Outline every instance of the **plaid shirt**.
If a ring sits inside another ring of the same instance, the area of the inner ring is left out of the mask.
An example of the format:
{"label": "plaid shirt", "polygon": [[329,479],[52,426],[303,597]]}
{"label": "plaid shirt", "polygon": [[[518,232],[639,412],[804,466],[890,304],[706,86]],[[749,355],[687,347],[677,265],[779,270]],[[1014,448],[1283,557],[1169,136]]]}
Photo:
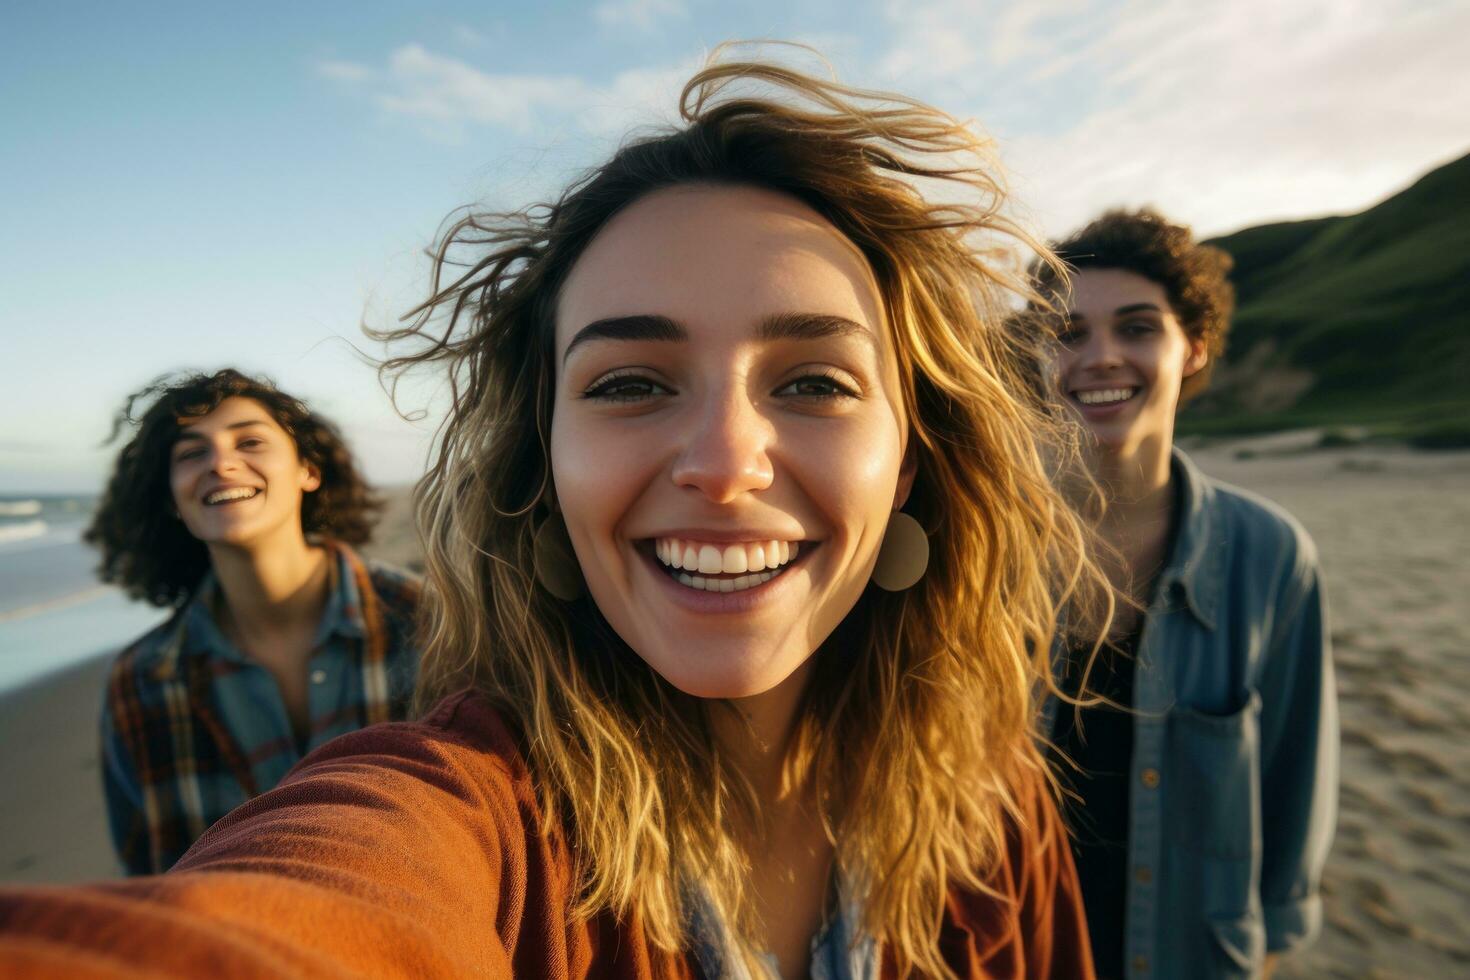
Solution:
{"label": "plaid shirt", "polygon": [[114,663],[103,704],[101,731],[104,786],[112,838],[126,874],[160,873],[170,868],[211,824],[252,797],[275,786],[305,753],[336,737],[369,724],[405,718],[419,661],[413,623],[420,582],[407,573],[364,561],[345,545],[330,543],[337,560],[336,584],[325,609],[308,663],[309,736],[299,745],[274,676],[226,640],[210,611],[217,586],[210,572],[192,598],[175,615],[124,650]]}

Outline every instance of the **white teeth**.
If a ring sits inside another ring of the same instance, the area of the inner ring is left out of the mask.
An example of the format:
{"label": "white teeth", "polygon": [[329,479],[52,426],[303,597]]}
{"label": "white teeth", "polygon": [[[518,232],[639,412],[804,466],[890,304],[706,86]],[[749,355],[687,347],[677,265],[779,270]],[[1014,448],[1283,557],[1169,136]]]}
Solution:
{"label": "white teeth", "polygon": [[255,488],[240,487],[215,491],[205,497],[205,504],[211,505],[234,500],[248,499],[256,496],[258,492]]}
{"label": "white teeth", "polygon": [[707,544],[674,538],[657,538],[655,542],[655,554],[661,563],[673,569],[704,575],[730,574],[735,575],[778,569],[796,557],[799,550],[799,543],[773,540],[725,545]]}
{"label": "white teeth", "polygon": [[694,589],[716,592],[733,592],[745,590],[770,581],[778,572],[764,572],[742,576],[732,579],[715,579],[680,572],[676,577],[681,584]]}
{"label": "white teeth", "polygon": [[723,554],[721,550],[711,545],[702,545],[699,551],[698,560],[698,571],[705,574],[717,574],[723,571]]}
{"label": "white teeth", "polygon": [[1129,400],[1135,393],[1137,389],[1129,388],[1117,388],[1113,389],[1075,392],[1077,398],[1082,404],[1092,405],[1109,404]]}
{"label": "white teeth", "polygon": [[744,545],[729,545],[724,549],[722,557],[722,567],[721,571],[729,573],[745,573],[748,569],[748,554]]}

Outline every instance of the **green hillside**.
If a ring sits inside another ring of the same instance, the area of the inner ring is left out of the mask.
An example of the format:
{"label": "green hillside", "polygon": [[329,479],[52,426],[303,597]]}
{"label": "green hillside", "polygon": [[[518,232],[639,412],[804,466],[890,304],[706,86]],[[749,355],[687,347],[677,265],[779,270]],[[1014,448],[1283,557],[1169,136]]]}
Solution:
{"label": "green hillside", "polygon": [[1180,431],[1197,433],[1255,431],[1311,425],[1366,425],[1391,434],[1451,422],[1470,428],[1470,159],[1469,155],[1429,173],[1407,189],[1360,214],[1266,225],[1248,229],[1211,241],[1234,255],[1238,305],[1227,352],[1209,392],[1189,407],[1180,420]]}

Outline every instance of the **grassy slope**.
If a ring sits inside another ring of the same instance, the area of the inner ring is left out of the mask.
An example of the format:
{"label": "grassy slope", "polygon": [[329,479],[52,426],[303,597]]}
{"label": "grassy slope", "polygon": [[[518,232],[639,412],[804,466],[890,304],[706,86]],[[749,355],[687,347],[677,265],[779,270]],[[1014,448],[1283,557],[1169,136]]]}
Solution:
{"label": "grassy slope", "polygon": [[1427,174],[1411,187],[1361,214],[1253,227],[1211,242],[1234,255],[1238,306],[1226,361],[1268,341],[1275,346],[1269,363],[1310,371],[1317,380],[1291,407],[1264,416],[1245,413],[1227,388],[1211,392],[1181,418],[1181,430],[1197,432],[1258,430],[1313,424],[1367,424],[1390,430],[1417,427],[1450,417],[1470,420],[1470,170],[1469,155]]}

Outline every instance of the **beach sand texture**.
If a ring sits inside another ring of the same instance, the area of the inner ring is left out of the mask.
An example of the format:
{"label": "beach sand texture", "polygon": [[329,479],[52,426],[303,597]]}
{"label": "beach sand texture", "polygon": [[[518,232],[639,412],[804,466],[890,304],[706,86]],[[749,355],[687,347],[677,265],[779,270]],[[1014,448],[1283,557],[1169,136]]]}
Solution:
{"label": "beach sand texture", "polygon": [[[1470,598],[1470,453],[1428,454],[1389,449],[1288,452],[1292,441],[1255,440],[1192,450],[1205,471],[1279,502],[1301,519],[1319,545],[1329,593],[1343,726],[1342,809],[1324,885],[1326,913],[1325,933],[1313,948],[1283,962],[1279,977],[1419,978],[1470,975],[1470,939],[1460,921],[1470,900]],[[0,781],[6,789],[0,811],[0,878],[11,881],[76,881],[112,873],[95,758],[95,712],[102,667],[89,663],[0,701]],[[417,546],[403,494],[396,494],[374,552],[398,563],[413,564]]]}

